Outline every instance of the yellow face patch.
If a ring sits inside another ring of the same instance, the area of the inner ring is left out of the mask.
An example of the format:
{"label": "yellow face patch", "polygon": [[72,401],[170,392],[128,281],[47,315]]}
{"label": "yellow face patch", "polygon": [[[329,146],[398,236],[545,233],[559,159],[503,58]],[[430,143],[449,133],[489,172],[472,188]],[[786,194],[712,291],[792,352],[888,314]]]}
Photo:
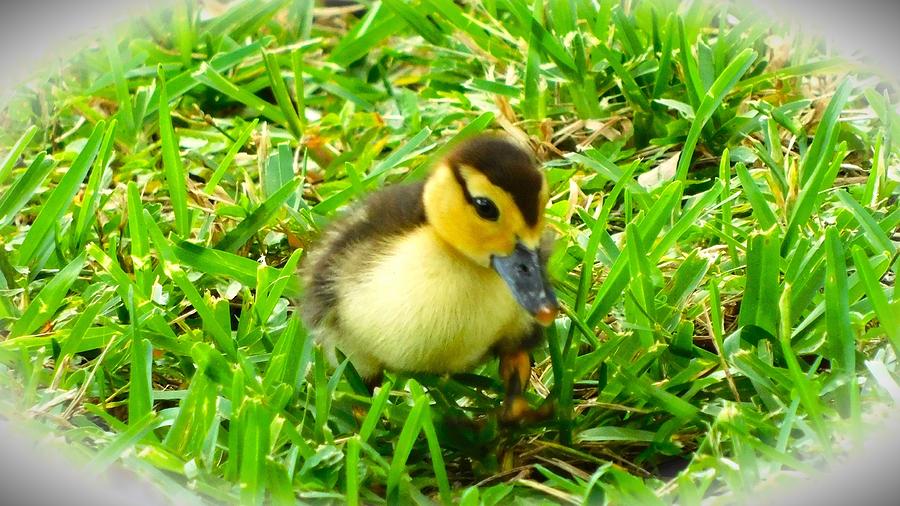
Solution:
{"label": "yellow face patch", "polygon": [[[465,190],[449,165],[438,166],[425,187],[424,202],[428,220],[442,238],[463,254],[478,263],[487,266],[493,255],[504,256],[511,254],[518,240],[531,249],[537,249],[544,226],[543,212],[539,213],[537,222],[533,226],[529,226],[510,193],[492,183],[484,174],[470,167],[462,166],[458,168]],[[485,198],[493,202],[499,212],[496,220],[487,219],[479,215],[475,207],[467,198],[466,190],[472,199]],[[548,191],[546,182],[542,177],[540,190],[537,194],[539,210],[543,210],[547,203]]]}

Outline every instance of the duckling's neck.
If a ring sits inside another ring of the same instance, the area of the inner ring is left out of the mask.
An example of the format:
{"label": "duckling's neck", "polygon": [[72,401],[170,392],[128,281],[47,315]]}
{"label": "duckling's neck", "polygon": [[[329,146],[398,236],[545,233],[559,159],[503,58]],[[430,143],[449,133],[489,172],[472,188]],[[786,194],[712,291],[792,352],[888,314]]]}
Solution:
{"label": "duckling's neck", "polygon": [[466,265],[479,271],[491,271],[489,264],[482,264],[477,262],[462,252],[448,240],[444,238],[437,228],[428,221],[424,227],[428,235],[434,243],[438,246],[438,250],[442,252],[454,261],[462,265]]}

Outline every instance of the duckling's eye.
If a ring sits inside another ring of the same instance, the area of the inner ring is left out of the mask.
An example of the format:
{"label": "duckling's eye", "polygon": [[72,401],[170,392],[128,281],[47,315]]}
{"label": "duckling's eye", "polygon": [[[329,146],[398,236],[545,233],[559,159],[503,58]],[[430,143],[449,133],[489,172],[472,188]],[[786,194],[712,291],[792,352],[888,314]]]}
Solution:
{"label": "duckling's eye", "polygon": [[484,197],[476,197],[472,201],[477,213],[483,218],[490,221],[496,221],[499,217],[499,210],[493,201]]}

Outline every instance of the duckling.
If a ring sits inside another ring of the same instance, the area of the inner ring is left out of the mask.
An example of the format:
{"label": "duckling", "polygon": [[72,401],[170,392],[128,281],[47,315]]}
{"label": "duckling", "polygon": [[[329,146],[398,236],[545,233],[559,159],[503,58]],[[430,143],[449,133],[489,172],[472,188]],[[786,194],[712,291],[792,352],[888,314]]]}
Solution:
{"label": "duckling", "polygon": [[542,342],[543,327],[553,323],[559,308],[546,271],[548,244],[543,213],[549,194],[546,180],[527,151],[501,136],[481,135],[462,142],[433,167],[425,181],[389,186],[375,193],[355,209],[328,228],[304,261],[305,298],[302,303],[302,316],[307,327],[333,359],[338,348],[370,386],[379,383],[383,371],[448,374],[467,371],[495,354],[500,358],[499,372],[506,391],[499,418],[506,423],[544,417],[547,410],[532,410],[523,396],[531,371],[530,349]]}

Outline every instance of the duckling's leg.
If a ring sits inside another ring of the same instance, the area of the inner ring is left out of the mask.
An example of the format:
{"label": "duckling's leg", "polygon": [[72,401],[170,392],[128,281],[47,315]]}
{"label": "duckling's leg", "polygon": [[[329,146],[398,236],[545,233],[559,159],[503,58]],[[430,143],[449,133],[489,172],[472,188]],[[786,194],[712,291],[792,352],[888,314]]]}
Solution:
{"label": "duckling's leg", "polygon": [[552,404],[546,403],[536,410],[531,408],[522,394],[527,386],[531,371],[531,356],[524,348],[512,351],[499,353],[499,365],[500,375],[506,389],[505,397],[500,416],[500,421],[509,424],[524,422],[537,422],[548,418],[552,413]]}

